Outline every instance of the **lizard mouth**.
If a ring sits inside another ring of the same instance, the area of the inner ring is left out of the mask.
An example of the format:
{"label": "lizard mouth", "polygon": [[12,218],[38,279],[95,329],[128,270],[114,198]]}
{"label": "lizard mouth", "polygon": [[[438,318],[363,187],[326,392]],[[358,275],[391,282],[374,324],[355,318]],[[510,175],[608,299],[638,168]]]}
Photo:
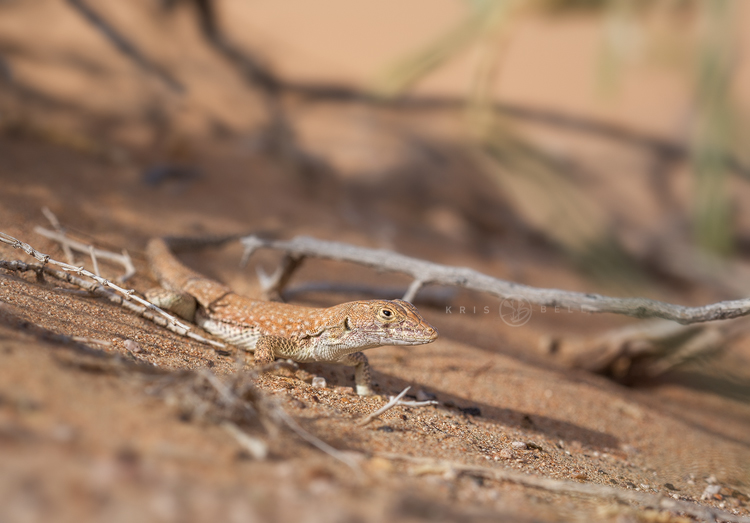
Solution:
{"label": "lizard mouth", "polygon": [[426,325],[420,329],[412,329],[406,332],[400,332],[399,334],[387,335],[383,341],[385,344],[394,345],[418,345],[430,343],[434,341],[438,338],[438,333],[436,329],[430,325]]}

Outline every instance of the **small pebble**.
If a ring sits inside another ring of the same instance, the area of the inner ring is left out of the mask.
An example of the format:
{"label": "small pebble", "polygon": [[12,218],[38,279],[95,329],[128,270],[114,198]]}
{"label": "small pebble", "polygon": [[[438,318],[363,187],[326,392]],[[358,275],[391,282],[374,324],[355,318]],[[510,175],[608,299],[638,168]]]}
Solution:
{"label": "small pebble", "polygon": [[717,484],[709,484],[705,489],[701,496],[700,500],[707,500],[712,499],[715,495],[720,493],[721,486]]}
{"label": "small pebble", "polygon": [[[337,386],[339,387],[335,387],[334,391],[342,395],[354,395],[355,393],[353,387],[343,386]],[[324,381],[324,385],[325,387],[325,383]]]}
{"label": "small pebble", "polygon": [[501,459],[506,460],[513,459],[514,455],[512,451],[508,449],[502,449],[500,452],[496,453],[493,457],[494,460],[497,461]]}
{"label": "small pebble", "polygon": [[526,443],[518,441],[515,441],[511,443],[511,447],[514,449],[519,450],[526,450],[528,447]]}
{"label": "small pebble", "polygon": [[312,380],[312,387],[315,388],[322,389],[326,388],[327,383],[326,382],[325,378],[319,376],[315,376]]}
{"label": "small pebble", "polygon": [[124,347],[129,351],[132,353],[139,353],[143,352],[143,350],[139,344],[135,341],[131,339],[127,339],[124,343]]}

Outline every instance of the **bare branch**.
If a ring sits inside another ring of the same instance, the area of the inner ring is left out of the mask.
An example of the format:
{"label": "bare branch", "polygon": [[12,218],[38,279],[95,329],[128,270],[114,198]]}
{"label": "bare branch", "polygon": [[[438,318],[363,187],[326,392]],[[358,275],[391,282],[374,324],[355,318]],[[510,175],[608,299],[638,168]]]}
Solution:
{"label": "bare branch", "polygon": [[402,299],[405,301],[412,302],[421,288],[424,286],[424,282],[419,279],[415,279],[410,285],[407,290]]}
{"label": "bare branch", "polygon": [[397,406],[401,406],[411,408],[415,408],[427,406],[437,405],[440,403],[435,400],[413,401],[407,400],[400,400],[397,402]]}
{"label": "bare branch", "polygon": [[98,261],[95,250],[93,246],[89,246],[89,254],[91,258],[95,276],[101,276],[99,269],[98,262]]}
{"label": "bare branch", "polygon": [[[63,236],[65,235],[65,231],[55,214],[46,206],[42,208],[42,212],[56,231]],[[67,242],[61,243],[61,244],[67,263],[74,265],[75,263],[75,259],[71,249]]]}
{"label": "bare branch", "polygon": [[[391,296],[403,296],[408,292],[408,288],[391,286],[358,284],[354,283],[323,281],[318,282],[312,281],[306,281],[286,289],[283,294],[285,299],[304,294],[320,292],[343,294],[351,294],[371,297],[375,299]],[[456,293],[455,289],[433,287],[419,291],[419,296],[422,303],[430,303],[436,306],[442,306],[449,305],[451,300],[455,297]]]}
{"label": "bare branch", "polygon": [[643,298],[619,298],[590,293],[583,293],[553,289],[537,288],[492,277],[469,268],[442,265],[410,257],[383,249],[371,249],[338,242],[324,241],[309,237],[297,237],[289,241],[263,239],[256,236],[250,236],[241,240],[245,246],[253,251],[260,247],[283,251],[290,255],[322,258],[356,263],[383,271],[390,271],[406,274],[426,284],[435,284],[461,287],[507,299],[524,300],[532,304],[578,310],[589,313],[614,313],[640,318],[656,317],[687,324],[736,318],[750,314],[750,299],[731,300],[698,307],[689,307]]}
{"label": "bare branch", "polygon": [[[40,265],[28,264],[18,261],[8,261],[0,260],[0,268],[17,271],[33,271],[39,274],[44,273],[77,286],[96,295],[104,297],[117,304],[134,312],[147,319],[176,333],[219,348],[226,348],[225,344],[207,339],[193,332],[190,326],[186,325],[170,314],[155,305],[136,295],[133,289],[127,290],[86,270],[82,267],[77,267],[54,260],[30,246],[0,231],[0,242],[5,243],[22,250],[43,263]],[[62,267],[62,272],[51,268],[46,265],[50,264]],[[84,280],[81,276],[93,279],[95,282]],[[110,291],[106,288],[112,288],[115,292]],[[130,300],[139,303],[134,304]]]}
{"label": "bare branch", "polygon": [[110,23],[83,0],[68,0],[68,4],[98,31],[119,51],[131,60],[143,70],[157,78],[173,91],[179,93],[185,92],[185,87],[177,80],[162,68],[153,62],[119,31]]}
{"label": "bare branch", "polygon": [[292,274],[297,270],[304,260],[305,257],[285,256],[273,274],[268,275],[259,268],[257,272],[260,284],[263,291],[267,298],[277,298],[281,296],[281,292],[286,286],[291,278]]}
{"label": "bare branch", "polygon": [[[64,232],[55,232],[38,226],[33,229],[37,234],[60,243],[64,250],[68,248],[82,253],[91,255],[92,246],[84,243],[73,240],[66,236]],[[94,249],[94,256],[114,262],[123,266],[126,273],[118,277],[119,281],[124,282],[135,274],[135,268],[129,255],[125,252],[118,254],[99,249]]]}
{"label": "bare branch", "polygon": [[568,480],[553,479],[506,469],[467,465],[459,463],[392,453],[376,453],[376,456],[391,460],[398,460],[432,466],[436,472],[442,470],[449,470],[499,481],[506,481],[553,492],[585,495],[594,497],[615,499],[619,501],[639,503],[646,506],[686,513],[702,521],[713,523],[718,520],[736,523],[750,523],[750,518],[733,514],[729,512],[691,502],[672,499],[653,494],[592,483],[581,483]]}

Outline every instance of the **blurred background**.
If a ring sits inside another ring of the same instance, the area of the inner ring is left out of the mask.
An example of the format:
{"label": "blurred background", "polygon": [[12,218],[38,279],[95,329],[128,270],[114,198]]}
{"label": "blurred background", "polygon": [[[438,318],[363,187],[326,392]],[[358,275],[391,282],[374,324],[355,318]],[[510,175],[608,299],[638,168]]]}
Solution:
{"label": "blurred background", "polygon": [[[142,249],[151,236],[258,231],[285,239],[300,234],[396,251],[438,263],[471,267],[492,276],[530,285],[699,305],[750,295],[750,129],[750,3],[737,0],[382,0],[375,2],[331,0],[0,0],[0,221],[4,231],[32,244],[34,224],[45,224],[41,209],[48,206],[74,234],[117,250],[128,249],[146,272]],[[439,328],[442,339],[421,352],[373,351],[372,361],[383,383],[435,383],[435,394],[476,403],[503,429],[541,430],[544,437],[585,441],[586,430],[620,442],[622,458],[674,473],[693,498],[700,499],[704,476],[747,491],[750,359],[746,320],[682,329],[613,316],[535,310],[527,327],[514,329],[492,316],[444,314],[445,306],[499,307],[500,300],[478,293],[428,288],[415,300],[427,319]],[[298,280],[367,284],[375,288],[407,287],[406,278],[322,262],[306,264]],[[236,259],[201,266],[245,295],[258,292],[257,284],[237,275]],[[330,305],[353,297],[308,291],[293,296],[310,305]],[[554,436],[562,425],[574,428],[575,437]],[[745,495],[729,508],[747,509]],[[172,366],[172,360],[153,357],[152,363]],[[135,286],[153,283],[139,273]],[[605,375],[577,374],[570,366]]]}
{"label": "blurred background", "polygon": [[[146,183],[183,182],[214,175],[197,160],[208,141],[228,145],[234,154],[269,155],[281,160],[284,173],[322,193],[349,191],[333,199],[345,226],[365,223],[384,241],[394,234],[376,200],[397,201],[399,213],[430,224],[432,230],[478,249],[501,249],[502,233],[518,228],[553,244],[592,276],[626,287],[638,280],[636,265],[648,264],[671,275],[709,280],[726,291],[742,294],[748,279],[726,281],[705,263],[721,263],[748,253],[750,216],[742,204],[750,174],[748,154],[741,145],[746,134],[750,74],[744,62],[750,43],[742,30],[750,15],[742,2],[584,0],[352,2],[178,0],[117,2],[3,0],[0,4],[0,75],[2,79],[2,128],[5,133],[39,134],[70,147],[98,153],[111,161],[136,165]],[[371,195],[363,210],[356,201],[358,189]],[[246,172],[246,184],[261,173]]]}

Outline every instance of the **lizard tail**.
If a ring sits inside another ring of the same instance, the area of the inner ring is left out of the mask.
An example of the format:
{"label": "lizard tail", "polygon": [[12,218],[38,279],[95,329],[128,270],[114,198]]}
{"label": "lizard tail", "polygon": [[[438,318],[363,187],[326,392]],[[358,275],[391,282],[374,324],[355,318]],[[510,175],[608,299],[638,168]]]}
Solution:
{"label": "lizard tail", "polygon": [[171,291],[186,292],[192,295],[204,307],[209,307],[211,303],[231,292],[231,288],[205,277],[182,264],[175,256],[170,248],[169,240],[161,238],[153,238],[147,243],[146,254],[152,271],[162,286]]}
{"label": "lizard tail", "polygon": [[247,233],[241,233],[195,237],[176,237],[171,236],[161,238],[172,253],[176,253],[189,250],[197,250],[212,247],[219,247],[254,233],[245,232]]}

